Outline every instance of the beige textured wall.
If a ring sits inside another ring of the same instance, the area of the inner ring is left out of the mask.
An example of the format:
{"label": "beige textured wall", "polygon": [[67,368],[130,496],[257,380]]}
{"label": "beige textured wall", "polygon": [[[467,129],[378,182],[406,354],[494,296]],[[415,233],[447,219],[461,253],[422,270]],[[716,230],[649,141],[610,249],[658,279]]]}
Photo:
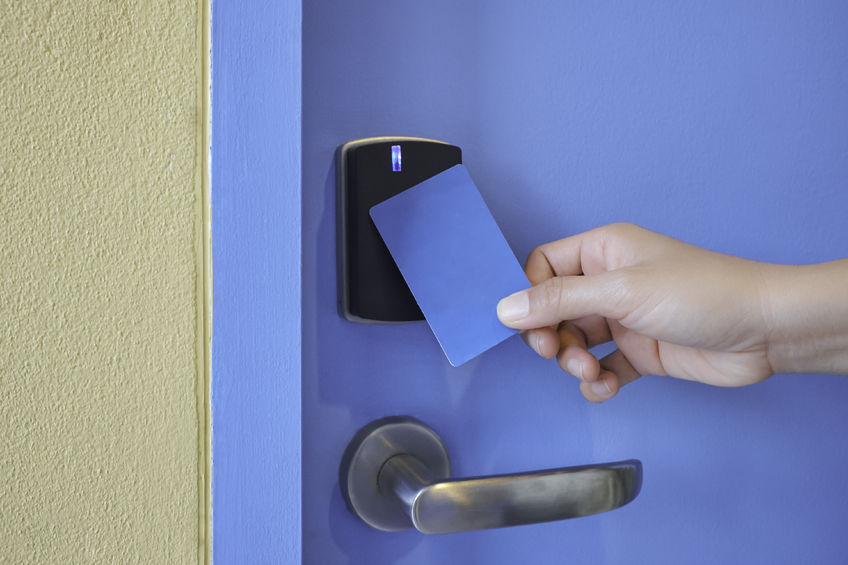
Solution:
{"label": "beige textured wall", "polygon": [[205,213],[206,3],[202,0],[110,0],[61,1],[0,0],[0,365],[0,563],[192,563],[206,560],[208,453],[206,359]]}

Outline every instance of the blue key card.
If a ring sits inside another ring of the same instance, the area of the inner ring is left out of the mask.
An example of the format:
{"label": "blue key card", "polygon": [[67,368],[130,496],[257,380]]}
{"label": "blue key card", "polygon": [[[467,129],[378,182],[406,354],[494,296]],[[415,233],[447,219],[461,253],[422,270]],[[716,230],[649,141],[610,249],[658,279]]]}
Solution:
{"label": "blue key card", "polygon": [[464,166],[457,165],[371,208],[371,217],[449,361],[454,366],[459,366],[518,332],[501,325],[496,314],[496,305],[501,298],[530,286],[527,278]]}

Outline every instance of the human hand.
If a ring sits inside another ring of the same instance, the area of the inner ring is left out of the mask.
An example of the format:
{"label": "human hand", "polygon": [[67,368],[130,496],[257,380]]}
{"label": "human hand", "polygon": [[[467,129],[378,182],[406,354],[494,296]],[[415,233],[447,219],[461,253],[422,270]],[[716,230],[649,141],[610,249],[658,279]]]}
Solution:
{"label": "human hand", "polygon": [[[848,327],[848,284],[829,273],[803,271],[809,267],[791,267],[754,262],[705,250],[630,224],[613,224],[537,247],[529,256],[525,270],[533,287],[504,298],[498,305],[498,316],[505,325],[523,330],[526,342],[544,358],[557,357],[560,367],[581,379],[580,390],[588,400],[598,402],[612,397],[624,385],[643,375],[664,375],[722,386],[742,386],[767,379],[776,370],[799,370],[806,361],[809,368],[837,372],[848,370]],[[822,323],[797,323],[799,316],[808,320],[810,309],[828,319],[834,319],[833,305],[797,290],[807,285],[817,286],[838,297],[835,315],[843,315],[841,324],[824,324],[830,332],[820,331]],[[822,367],[822,360],[812,361],[824,341],[833,337],[835,325],[836,346]],[[612,340],[619,348],[599,361],[587,349]],[[848,263],[838,260],[836,271],[848,276]]]}

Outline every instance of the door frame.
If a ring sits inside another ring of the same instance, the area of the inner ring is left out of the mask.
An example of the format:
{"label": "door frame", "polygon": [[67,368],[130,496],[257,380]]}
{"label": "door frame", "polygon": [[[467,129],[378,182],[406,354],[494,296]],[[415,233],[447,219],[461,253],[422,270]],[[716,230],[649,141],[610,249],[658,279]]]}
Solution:
{"label": "door frame", "polygon": [[212,1],[211,162],[211,224],[213,277],[212,394],[212,546],[214,563],[301,563],[301,68],[302,8],[300,0],[251,0],[244,2]]}

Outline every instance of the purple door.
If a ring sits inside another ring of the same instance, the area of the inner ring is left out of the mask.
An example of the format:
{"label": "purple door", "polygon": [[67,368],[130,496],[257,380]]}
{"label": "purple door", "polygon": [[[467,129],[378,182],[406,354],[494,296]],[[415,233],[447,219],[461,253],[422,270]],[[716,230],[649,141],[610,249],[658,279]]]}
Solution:
{"label": "purple door", "polygon": [[[302,146],[291,154],[302,161],[302,225],[273,227],[275,212],[287,216],[273,180],[254,188],[274,195],[258,219],[239,209],[239,196],[212,198],[215,217],[246,227],[253,249],[230,233],[215,233],[216,256],[256,255],[215,268],[216,323],[238,325],[227,313],[229,296],[260,312],[276,299],[261,292],[250,300],[239,293],[236,269],[279,269],[279,247],[301,237],[302,347],[302,557],[304,563],[840,563],[848,553],[845,467],[848,463],[848,381],[837,376],[779,375],[748,389],[722,389],[657,377],[644,377],[601,406],[586,403],[575,380],[513,338],[457,369],[449,365],[426,324],[364,325],[342,320],[336,309],[334,149],[348,140],[380,135],[437,138],[462,147],[464,161],[516,255],[522,260],[535,245],[611,222],[628,221],[715,250],[764,261],[806,264],[848,256],[848,8],[844,3],[502,2],[334,2],[319,0],[302,5]],[[442,535],[376,531],[347,511],[338,484],[339,462],[352,434],[371,421],[396,414],[417,418],[435,430],[449,449],[454,476],[488,475],[639,458],[645,466],[640,496],[621,509],[566,521]],[[222,469],[215,496],[215,556],[225,563],[247,554],[274,560],[287,542],[268,526],[290,495],[261,485],[288,461],[277,438],[298,433],[297,424],[274,415],[271,430],[250,415],[253,410],[275,412],[287,399],[285,385],[269,385],[249,358],[253,341],[223,329],[227,337],[216,338],[215,429],[240,431],[216,440],[215,473]],[[280,57],[272,37],[232,58],[255,69],[256,78],[292,71],[285,65],[265,69],[249,55],[273,62]],[[292,130],[272,81],[234,85],[272,110],[270,119]],[[261,180],[289,170],[271,154],[254,175]],[[275,138],[269,130],[261,140],[245,136],[261,152]],[[270,437],[271,454],[253,447],[254,437]],[[229,170],[245,164],[227,156],[213,166]],[[271,369],[284,362],[265,349]],[[218,280],[226,291],[219,319]],[[238,127],[269,128],[258,120]],[[228,395],[246,400],[237,408]]]}

